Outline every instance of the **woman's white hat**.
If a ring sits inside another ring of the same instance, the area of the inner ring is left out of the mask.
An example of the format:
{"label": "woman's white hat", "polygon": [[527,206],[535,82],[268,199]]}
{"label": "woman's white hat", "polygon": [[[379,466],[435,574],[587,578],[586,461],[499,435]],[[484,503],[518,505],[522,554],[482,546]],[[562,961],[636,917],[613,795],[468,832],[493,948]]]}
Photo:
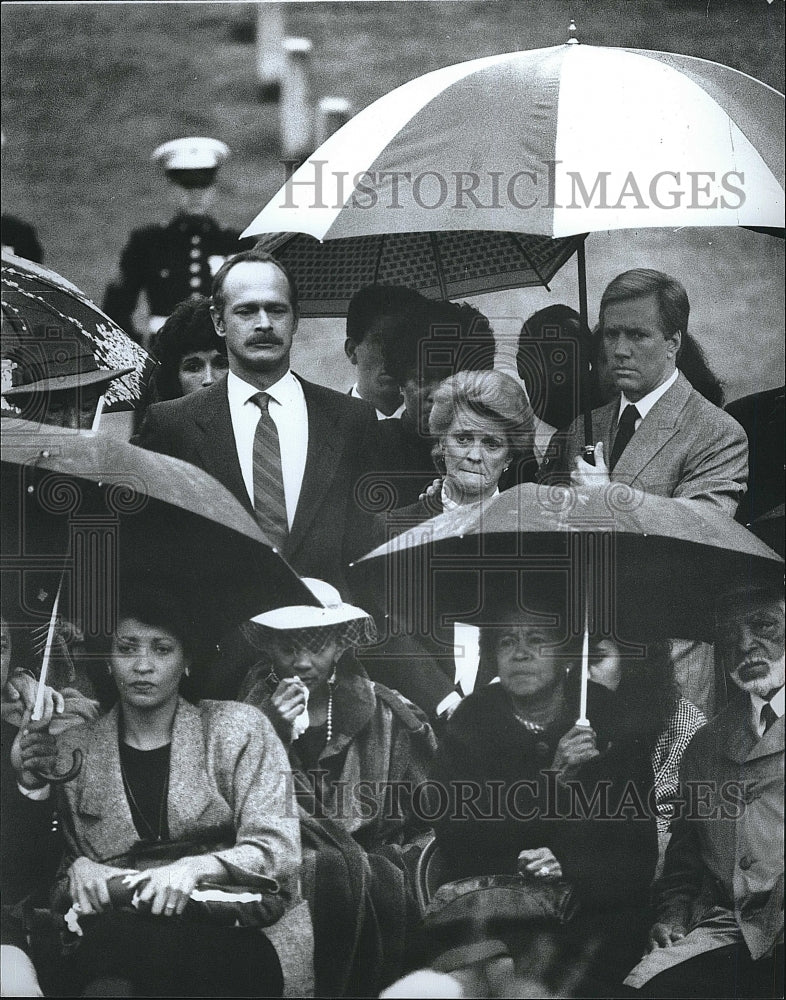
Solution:
{"label": "woman's white hat", "polygon": [[276,630],[291,630],[334,626],[353,621],[364,620],[374,621],[370,615],[362,609],[343,602],[339,591],[327,582],[312,578],[301,578],[303,582],[321,603],[322,607],[300,605],[277,608],[251,618],[254,623]]}

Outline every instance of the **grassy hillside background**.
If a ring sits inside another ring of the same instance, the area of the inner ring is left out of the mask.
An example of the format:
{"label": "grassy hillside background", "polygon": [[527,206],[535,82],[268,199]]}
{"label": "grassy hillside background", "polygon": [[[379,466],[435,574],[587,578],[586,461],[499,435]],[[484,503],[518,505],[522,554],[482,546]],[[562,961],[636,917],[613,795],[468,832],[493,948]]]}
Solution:
{"label": "grassy hillside background", "polygon": [[[253,43],[255,4],[83,3],[2,4],[2,118],[6,141],[2,163],[4,208],[36,224],[45,249],[45,261],[99,300],[131,228],[169,214],[166,186],[148,159],[154,145],[178,135],[205,134],[226,140],[235,154],[221,175],[217,213],[229,224],[244,227],[284,181],[278,148],[277,107],[257,102]],[[412,0],[408,2],[288,3],[289,32],[311,38],[314,44],[314,94],[346,96],[358,110],[406,80],[444,65],[499,52],[564,42],[570,17],[576,17],[582,42],[679,51],[724,62],[782,89],[784,0],[596,0],[570,3],[565,0]],[[726,381],[728,398],[782,381],[784,248],[781,241],[738,230],[659,231],[594,234],[587,243],[590,310],[594,317],[602,287],[616,273],[629,266],[655,266],[679,275],[687,284],[693,308],[692,330],[706,346],[713,366]],[[341,352],[342,322],[303,321],[295,361],[303,374],[337,387],[349,386],[353,375]],[[478,297],[475,302],[490,315],[502,340],[515,336],[523,318],[550,301],[576,302],[575,265],[571,261],[556,278],[551,292],[530,289]]]}

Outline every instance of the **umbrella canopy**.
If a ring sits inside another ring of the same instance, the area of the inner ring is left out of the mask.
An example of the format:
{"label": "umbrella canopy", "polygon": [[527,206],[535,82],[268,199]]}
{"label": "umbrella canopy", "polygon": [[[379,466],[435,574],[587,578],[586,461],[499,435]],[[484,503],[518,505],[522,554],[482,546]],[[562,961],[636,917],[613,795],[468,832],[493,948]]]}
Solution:
{"label": "umbrella canopy", "polygon": [[152,358],[75,286],[55,272],[3,252],[2,257],[2,335],[0,352],[3,362],[3,389],[14,385],[14,366],[47,369],[47,356],[41,343],[63,342],[71,346],[75,343],[92,354],[99,369],[110,370],[132,369],[126,374],[109,383],[105,393],[107,408],[130,409],[141,399],[141,391],[155,364]]}
{"label": "umbrella canopy", "polygon": [[[310,590],[267,542],[251,516],[225,488],[205,472],[182,461],[145,450],[105,435],[34,424],[4,417],[1,457],[3,468],[3,570],[17,575],[21,599],[28,605],[43,574],[57,577],[63,564],[71,571],[72,588],[82,593],[82,607],[100,631],[102,616],[111,618],[119,580],[166,589],[195,610],[195,627],[214,636],[246,618],[282,605],[318,604]],[[41,608],[44,617],[52,607]]]}
{"label": "umbrella canopy", "polygon": [[583,235],[553,240],[548,237],[511,232],[446,231],[425,233],[395,233],[321,242],[310,236],[297,233],[262,234],[257,246],[272,253],[289,268],[297,283],[300,314],[306,316],[345,316],[352,296],[361,288],[371,284],[404,285],[431,297],[457,299],[483,292],[538,285],[546,285],[583,242]]}
{"label": "umbrella canopy", "polygon": [[388,604],[398,621],[420,628],[429,623],[440,629],[449,618],[477,624],[488,623],[488,597],[501,591],[538,602],[547,588],[566,599],[574,619],[574,633],[581,634],[585,601],[589,593],[591,629],[631,637],[710,638],[714,631],[714,596],[739,583],[781,585],[784,561],[744,527],[725,516],[706,511],[689,501],[659,497],[618,484],[585,493],[526,484],[509,489],[487,503],[456,508],[403,533],[352,564],[351,581],[379,604]]}
{"label": "umbrella canopy", "polygon": [[454,230],[506,230],[560,237],[600,230],[689,226],[784,226],[783,94],[727,66],[688,56],[642,50],[568,44],[544,49],[510,53],[469,61],[428,73],[383,96],[334,134],[299,168],[242,235],[300,230],[322,240],[394,232]]}

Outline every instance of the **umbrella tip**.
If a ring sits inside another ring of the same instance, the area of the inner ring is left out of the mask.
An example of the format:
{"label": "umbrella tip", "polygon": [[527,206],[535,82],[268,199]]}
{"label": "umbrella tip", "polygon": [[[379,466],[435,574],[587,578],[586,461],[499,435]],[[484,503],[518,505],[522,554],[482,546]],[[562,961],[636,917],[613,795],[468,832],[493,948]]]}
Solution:
{"label": "umbrella tip", "polygon": [[568,39],[567,44],[576,45],[580,43],[577,37],[577,29],[575,21],[573,18],[571,18],[568,30]]}

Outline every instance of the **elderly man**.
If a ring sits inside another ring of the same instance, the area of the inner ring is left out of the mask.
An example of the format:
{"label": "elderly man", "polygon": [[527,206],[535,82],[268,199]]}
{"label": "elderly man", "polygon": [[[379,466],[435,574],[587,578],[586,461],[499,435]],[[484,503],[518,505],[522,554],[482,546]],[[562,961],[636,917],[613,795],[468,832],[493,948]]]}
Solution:
{"label": "elderly man", "polygon": [[363,528],[371,519],[356,503],[356,485],[376,453],[377,418],[372,405],[303,380],[290,371],[290,353],[298,322],[297,290],[288,272],[275,258],[253,249],[233,256],[222,266],[215,278],[211,312],[218,335],[226,340],[230,374],[204,390],[151,406],[134,443],[192,463],[218,479],[255,515],[263,532],[300,574],[325,579],[337,588],[347,588],[344,572],[350,560],[368,550]]}
{"label": "elderly man", "polygon": [[650,952],[625,981],[649,997],[783,997],[783,960],[784,598],[778,590],[734,593],[720,602],[717,640],[729,678],[740,691],[727,708],[695,736],[684,755],[681,772],[681,801],[662,876],[655,889],[656,922],[650,932]]}
{"label": "elderly man", "polygon": [[667,275],[650,269],[634,269],[617,276],[605,290],[600,303],[600,332],[613,383],[619,395],[608,404],[591,412],[595,442],[594,467],[582,457],[584,426],[581,416],[551,446],[553,456],[541,470],[545,482],[569,478],[576,485],[589,486],[618,481],[657,495],[696,500],[733,516],[747,483],[747,441],[744,431],[734,419],[702,397],[677,369],[676,360],[689,318],[689,302],[683,285]]}

